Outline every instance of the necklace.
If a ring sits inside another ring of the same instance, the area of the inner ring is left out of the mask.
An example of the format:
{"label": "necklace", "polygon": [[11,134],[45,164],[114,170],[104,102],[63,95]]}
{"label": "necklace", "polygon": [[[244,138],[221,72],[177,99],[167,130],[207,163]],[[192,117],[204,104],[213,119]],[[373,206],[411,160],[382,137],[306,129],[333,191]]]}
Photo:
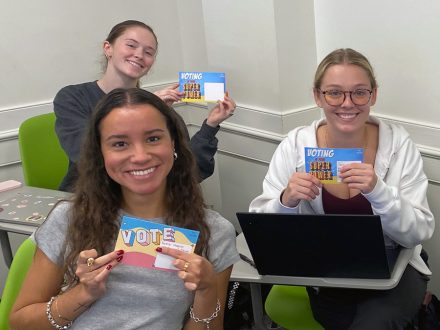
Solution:
{"label": "necklace", "polygon": [[[365,126],[364,131],[364,141],[365,139],[364,148],[365,150],[368,149],[368,131],[367,126]],[[328,127],[326,124],[325,129],[325,133],[324,137],[325,143],[325,148],[329,148],[328,141]]]}

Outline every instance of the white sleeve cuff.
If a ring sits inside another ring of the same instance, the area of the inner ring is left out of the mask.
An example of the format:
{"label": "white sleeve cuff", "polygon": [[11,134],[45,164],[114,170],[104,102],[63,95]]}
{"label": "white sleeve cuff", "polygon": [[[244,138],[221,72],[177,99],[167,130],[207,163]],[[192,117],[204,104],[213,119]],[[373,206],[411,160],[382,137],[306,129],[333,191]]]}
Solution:
{"label": "white sleeve cuff", "polygon": [[363,194],[366,199],[370,202],[375,214],[385,214],[394,204],[396,197],[396,191],[394,187],[389,186],[380,178],[378,178],[377,182],[373,190],[369,193]]}

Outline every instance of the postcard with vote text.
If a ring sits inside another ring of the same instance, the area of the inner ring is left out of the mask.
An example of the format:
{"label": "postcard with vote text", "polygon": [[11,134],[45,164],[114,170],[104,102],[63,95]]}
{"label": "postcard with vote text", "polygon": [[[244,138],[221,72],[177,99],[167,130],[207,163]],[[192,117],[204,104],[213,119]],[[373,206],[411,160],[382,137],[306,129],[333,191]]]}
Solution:
{"label": "postcard with vote text", "polygon": [[199,236],[199,231],[192,230],[163,224],[124,215],[116,243],[115,250],[125,250],[124,256],[121,263],[129,265],[150,268],[172,271],[178,270],[172,264],[174,258],[156,251],[156,247],[163,246],[169,247],[189,253],[193,253]]}

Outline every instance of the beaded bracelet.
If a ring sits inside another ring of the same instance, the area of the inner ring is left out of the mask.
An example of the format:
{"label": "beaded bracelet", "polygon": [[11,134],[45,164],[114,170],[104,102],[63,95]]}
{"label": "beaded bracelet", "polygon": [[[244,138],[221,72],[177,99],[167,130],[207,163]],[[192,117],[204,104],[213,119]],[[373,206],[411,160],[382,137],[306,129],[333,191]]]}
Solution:
{"label": "beaded bracelet", "polygon": [[233,308],[236,294],[237,292],[238,287],[239,289],[240,283],[237,281],[236,280],[233,284],[232,288],[229,292],[228,300],[227,304],[228,310],[231,310]]}
{"label": "beaded bracelet", "polygon": [[67,324],[62,326],[56,323],[51,313],[51,307],[53,303],[58,296],[53,296],[47,304],[46,310],[46,314],[48,319],[50,323],[55,329],[62,330],[68,329],[72,325],[73,321],[68,322]]}
{"label": "beaded bracelet", "polygon": [[201,319],[195,316],[193,312],[193,306],[190,307],[190,312],[189,310],[190,317],[195,323],[201,322],[206,324],[206,329],[210,329],[209,325],[212,320],[217,317],[221,307],[220,304],[219,299],[217,299],[217,301],[216,308],[214,312],[210,317]]}

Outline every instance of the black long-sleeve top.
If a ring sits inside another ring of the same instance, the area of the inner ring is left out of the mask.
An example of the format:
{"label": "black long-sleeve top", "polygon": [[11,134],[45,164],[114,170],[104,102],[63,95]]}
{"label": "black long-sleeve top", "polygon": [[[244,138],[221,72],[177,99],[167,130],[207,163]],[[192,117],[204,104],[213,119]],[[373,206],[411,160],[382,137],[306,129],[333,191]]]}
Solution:
{"label": "black long-sleeve top", "polygon": [[[74,183],[77,177],[77,173],[76,164],[79,160],[80,150],[85,131],[89,119],[97,103],[106,94],[100,88],[96,81],[74,85],[70,85],[63,88],[58,92],[54,100],[54,110],[56,117],[55,129],[62,147],[68,156],[69,160],[69,164],[68,171],[59,188],[61,190],[68,191],[72,191]],[[194,134],[190,141],[191,148],[195,157],[199,172],[200,182],[212,175],[215,165],[214,156],[217,150],[218,141],[216,137],[219,127],[212,127],[206,124],[206,119],[202,125],[199,131]],[[183,119],[179,116],[183,123]]]}

